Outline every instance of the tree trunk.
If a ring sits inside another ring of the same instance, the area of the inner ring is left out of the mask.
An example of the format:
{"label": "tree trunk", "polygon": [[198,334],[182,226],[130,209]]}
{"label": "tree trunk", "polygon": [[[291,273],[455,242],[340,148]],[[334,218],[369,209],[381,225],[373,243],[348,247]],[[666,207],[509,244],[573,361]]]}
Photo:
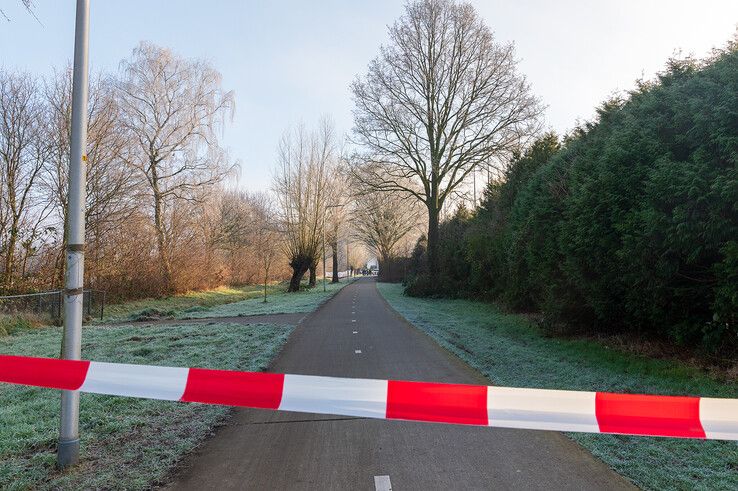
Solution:
{"label": "tree trunk", "polygon": [[263,303],[267,303],[267,286],[269,274],[268,275],[268,270],[267,268],[264,278],[264,298]]}
{"label": "tree trunk", "polygon": [[51,290],[62,289],[64,284],[64,274],[66,259],[66,244],[62,244],[60,250],[56,253],[54,261],[54,273],[52,276],[50,286],[49,284]]}
{"label": "tree trunk", "polygon": [[12,293],[13,279],[13,275],[15,266],[14,262],[15,256],[15,250],[18,234],[17,223],[14,219],[14,223],[11,225],[9,237],[6,246],[7,248],[5,262],[5,276],[3,285],[6,292]]}
{"label": "tree trunk", "polygon": [[57,260],[55,264],[56,269],[58,266],[56,281],[58,281],[59,289],[63,289],[65,282],[67,240],[68,234],[67,235],[69,225],[68,220],[69,215],[68,210],[68,202],[65,202],[63,209],[64,217],[64,224],[61,247]]}
{"label": "tree trunk", "polygon": [[316,279],[317,262],[310,264],[309,271],[309,287],[315,287],[317,282]]}
{"label": "tree trunk", "polygon": [[302,257],[296,257],[291,260],[290,265],[293,270],[293,272],[288,289],[288,292],[298,292],[300,289],[302,279],[306,271],[308,270],[311,263],[311,259],[306,258]]}
{"label": "tree trunk", "polygon": [[163,288],[166,293],[171,293],[172,289],[172,270],[171,261],[167,245],[166,234],[164,227],[161,206],[161,199],[155,197],[155,225],[157,236],[157,241],[163,284]]}
{"label": "tree trunk", "polygon": [[[12,293],[13,280],[15,264],[15,249],[19,233],[20,212],[17,209],[16,195],[14,189],[15,178],[11,178],[9,174],[5,176],[6,181],[7,193],[7,203],[10,210],[10,227],[8,231],[9,235],[5,245],[6,249],[5,266],[3,281],[3,288],[6,293]],[[8,171],[10,173],[10,163],[7,163]]]}
{"label": "tree trunk", "polygon": [[171,293],[173,289],[172,280],[172,265],[167,242],[162,205],[163,198],[159,190],[156,165],[152,164],[151,168],[152,176],[152,183],[154,203],[154,219],[157,238],[157,243],[160,261],[160,265],[163,283],[163,289],[166,294]]}
{"label": "tree trunk", "polygon": [[338,242],[334,242],[330,244],[332,252],[332,283],[339,283],[338,268],[339,268],[338,257]]}
{"label": "tree trunk", "polygon": [[394,281],[391,271],[391,255],[387,253],[382,253],[379,266],[379,270],[378,279],[388,282]]}
{"label": "tree trunk", "polygon": [[300,289],[302,278],[307,268],[297,268],[293,267],[293,272],[288,289],[288,292],[298,292]]}
{"label": "tree trunk", "polygon": [[431,281],[436,280],[438,273],[438,253],[439,231],[439,209],[433,204],[428,204],[428,226],[427,249],[427,261],[428,275]]}

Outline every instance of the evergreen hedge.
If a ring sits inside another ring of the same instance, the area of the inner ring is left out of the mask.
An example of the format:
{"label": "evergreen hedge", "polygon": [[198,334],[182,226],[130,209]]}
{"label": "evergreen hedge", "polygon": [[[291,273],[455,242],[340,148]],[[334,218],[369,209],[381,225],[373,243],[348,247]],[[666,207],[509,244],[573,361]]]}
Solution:
{"label": "evergreen hedge", "polygon": [[441,226],[441,284],[431,285],[420,276],[409,282],[410,294],[483,295],[501,299],[516,309],[544,312],[551,325],[565,325],[591,331],[639,332],[689,344],[699,344],[708,351],[735,353],[738,335],[738,48],[735,44],[704,61],[672,60],[654,82],[642,83],[625,98],[614,98],[599,107],[596,121],[578,128],[561,143],[553,133],[541,137],[523,154],[514,157],[503,181],[490,184],[481,207],[473,215],[463,208]]}

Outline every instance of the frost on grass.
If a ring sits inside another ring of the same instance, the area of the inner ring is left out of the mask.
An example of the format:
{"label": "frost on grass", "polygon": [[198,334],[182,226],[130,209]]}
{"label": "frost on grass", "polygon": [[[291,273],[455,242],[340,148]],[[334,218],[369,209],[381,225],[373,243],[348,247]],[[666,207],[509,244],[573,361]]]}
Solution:
{"label": "frost on grass", "polygon": [[[59,391],[21,386],[0,385],[0,489],[144,489],[161,482],[180,458],[203,440],[230,410],[226,407],[86,394],[82,394],[80,423],[82,462],[70,472],[60,473],[54,469],[60,398]],[[211,368],[256,371],[264,369],[286,340],[293,327],[267,324],[247,325],[218,323],[206,325],[128,326],[83,329],[83,358],[101,361],[188,367],[193,366]],[[61,329],[49,328],[0,339],[0,353],[49,357],[58,356]]]}
{"label": "frost on grass", "polygon": [[211,308],[181,314],[179,318],[193,319],[219,317],[231,317],[255,315],[308,312],[315,310],[320,304],[330,298],[349,282],[345,280],[338,284],[327,283],[325,293],[321,283],[310,289],[306,289],[293,293],[288,293],[284,290],[275,292],[268,296],[268,300],[265,304],[262,297],[252,298],[238,302],[215,306]]}
{"label": "frost on grass", "polygon": [[[719,381],[695,369],[676,362],[649,359],[617,352],[588,341],[546,338],[520,316],[502,313],[490,304],[464,300],[422,299],[403,296],[401,285],[377,283],[378,289],[391,305],[414,325],[430,335],[439,343],[485,375],[496,385],[538,388],[727,397],[738,398],[738,385]],[[738,489],[738,442],[689,440],[572,433],[570,437],[638,486],[649,489]]]}
{"label": "frost on grass", "polygon": [[[236,302],[250,298],[256,298],[262,295],[263,291],[262,287],[258,285],[248,285],[239,288],[221,287],[211,290],[197,291],[156,299],[151,298],[131,301],[119,304],[113,304],[105,306],[105,318],[104,323],[115,323],[136,320],[138,316],[145,315],[148,311],[168,313],[172,316],[192,310],[196,311],[217,305]],[[273,284],[268,287],[269,293],[281,290],[283,286],[279,284]],[[100,321],[93,319],[92,323],[100,323]]]}
{"label": "frost on grass", "polygon": [[259,285],[249,285],[237,288],[220,288],[212,290],[193,292],[157,299],[144,299],[106,306],[104,321],[92,320],[92,324],[171,319],[195,319],[213,317],[232,317],[254,315],[305,312],[314,310],[321,302],[329,298],[344,286],[353,280],[343,280],[337,284],[327,283],[327,292],[323,292],[321,283],[311,289],[306,289],[296,293],[286,293],[287,284],[272,284],[267,287],[268,301],[263,303],[263,287]]}

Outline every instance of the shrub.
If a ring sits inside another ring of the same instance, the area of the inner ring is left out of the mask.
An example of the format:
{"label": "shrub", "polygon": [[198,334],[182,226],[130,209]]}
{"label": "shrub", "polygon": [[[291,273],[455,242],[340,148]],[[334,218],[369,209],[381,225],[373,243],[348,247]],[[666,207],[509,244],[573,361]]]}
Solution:
{"label": "shrub", "polygon": [[555,135],[544,135],[524,153],[513,158],[503,180],[489,185],[482,205],[473,217],[463,209],[441,227],[440,266],[443,286],[424,284],[421,274],[407,285],[409,294],[491,295],[518,309],[543,311],[547,325],[602,332],[636,332],[702,348],[710,352],[736,353],[738,341],[738,131],[738,45],[733,45],[704,62],[672,60],[654,82],[643,82],[626,98],[613,98],[599,107],[597,120],[578,128],[560,145]]}

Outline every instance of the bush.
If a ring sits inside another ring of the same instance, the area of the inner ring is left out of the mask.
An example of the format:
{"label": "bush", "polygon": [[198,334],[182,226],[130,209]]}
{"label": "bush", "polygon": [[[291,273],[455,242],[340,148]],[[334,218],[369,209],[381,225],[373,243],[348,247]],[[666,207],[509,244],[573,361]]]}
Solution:
{"label": "bush", "polygon": [[386,260],[379,260],[379,266],[378,281],[392,283],[398,283],[403,281],[407,276],[408,272],[411,268],[412,259],[408,257],[392,257]]}
{"label": "bush", "polygon": [[404,280],[405,294],[416,297],[431,297],[439,295],[438,287],[437,283],[432,282],[427,274],[421,274],[417,275],[410,275]]}
{"label": "bush", "polygon": [[470,267],[464,248],[459,246],[464,240],[471,216],[470,212],[464,206],[460,206],[452,218],[440,224],[439,229],[439,269],[436,281],[432,281],[427,271],[421,265],[425,258],[425,237],[420,238],[412,255],[408,260],[408,267],[410,274],[405,276],[406,292],[412,296],[464,296],[470,292],[468,280]]}
{"label": "bush", "polygon": [[738,346],[738,131],[738,48],[734,45],[704,62],[673,60],[655,82],[642,82],[627,98],[612,98],[599,108],[597,120],[578,129],[560,145],[555,135],[544,135],[523,154],[514,156],[503,181],[491,184],[476,215],[460,212],[441,226],[441,286],[425,284],[420,276],[407,286],[410,294],[491,295],[518,309],[543,311],[548,325],[603,332],[635,332],[701,348],[707,351],[734,354]]}

